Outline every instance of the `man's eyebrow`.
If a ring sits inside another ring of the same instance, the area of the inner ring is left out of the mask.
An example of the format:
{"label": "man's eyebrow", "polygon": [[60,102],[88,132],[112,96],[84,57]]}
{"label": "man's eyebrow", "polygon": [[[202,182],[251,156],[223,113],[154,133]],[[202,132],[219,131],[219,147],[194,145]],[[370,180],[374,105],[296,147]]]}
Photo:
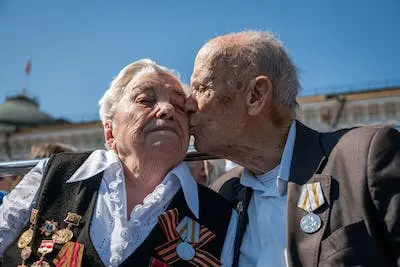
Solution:
{"label": "man's eyebrow", "polygon": [[187,96],[183,89],[181,88],[175,88],[173,89],[175,93],[184,98],[188,97]]}

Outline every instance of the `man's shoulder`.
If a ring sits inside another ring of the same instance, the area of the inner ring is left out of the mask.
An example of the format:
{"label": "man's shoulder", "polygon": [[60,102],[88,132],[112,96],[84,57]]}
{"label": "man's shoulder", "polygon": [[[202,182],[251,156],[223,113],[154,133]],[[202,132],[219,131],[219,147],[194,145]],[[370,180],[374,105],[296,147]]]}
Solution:
{"label": "man's shoulder", "polygon": [[350,150],[356,146],[358,147],[363,146],[369,146],[375,136],[378,136],[378,139],[384,139],[390,135],[398,133],[395,129],[389,126],[363,126],[347,129],[343,129],[333,132],[325,133],[321,133],[321,139],[323,143],[337,143],[336,148],[341,149]]}

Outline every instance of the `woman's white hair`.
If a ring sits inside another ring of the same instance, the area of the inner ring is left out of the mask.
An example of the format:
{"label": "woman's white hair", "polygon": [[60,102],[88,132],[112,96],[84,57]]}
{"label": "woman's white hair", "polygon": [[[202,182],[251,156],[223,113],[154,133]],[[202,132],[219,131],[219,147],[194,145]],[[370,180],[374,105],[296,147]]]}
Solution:
{"label": "woman's white hair", "polygon": [[131,80],[144,74],[149,73],[162,73],[171,75],[177,78],[179,82],[179,74],[175,71],[166,67],[158,65],[157,63],[149,59],[141,59],[124,67],[119,73],[112,81],[109,88],[106,91],[103,96],[99,101],[99,112],[100,118],[103,124],[108,120],[112,120],[119,102],[122,98],[126,92],[125,89]]}

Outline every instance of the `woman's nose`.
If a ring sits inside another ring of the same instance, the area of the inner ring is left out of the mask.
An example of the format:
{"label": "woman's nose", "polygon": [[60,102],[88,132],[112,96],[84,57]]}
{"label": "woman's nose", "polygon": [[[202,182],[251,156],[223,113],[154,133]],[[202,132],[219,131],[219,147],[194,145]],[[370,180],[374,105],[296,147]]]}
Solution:
{"label": "woman's nose", "polygon": [[168,103],[159,103],[157,106],[158,109],[156,113],[156,117],[159,118],[172,119],[174,114],[174,108],[172,104]]}

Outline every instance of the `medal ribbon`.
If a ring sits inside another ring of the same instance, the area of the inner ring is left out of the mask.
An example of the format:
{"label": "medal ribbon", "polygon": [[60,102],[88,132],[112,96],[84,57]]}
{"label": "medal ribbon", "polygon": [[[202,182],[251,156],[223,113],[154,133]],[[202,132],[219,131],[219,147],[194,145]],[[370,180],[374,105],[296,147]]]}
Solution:
{"label": "medal ribbon", "polygon": [[316,182],[318,183],[312,183],[303,185],[300,197],[297,206],[302,209],[308,212],[310,212],[314,211],[320,207],[325,203],[325,200],[323,195],[322,188],[320,182]]}
{"label": "medal ribbon", "polygon": [[[165,212],[158,217],[158,223],[162,230],[168,241],[155,249],[157,253],[162,259],[162,260],[168,264],[172,264],[180,260],[180,258],[176,251],[178,245],[183,241],[176,229],[178,224],[179,213],[177,209],[175,208]],[[200,249],[205,245],[216,237],[207,227],[201,225],[200,230],[200,234],[199,241],[190,243],[195,251],[195,255],[192,260],[187,261],[194,266],[200,267],[204,267],[208,266],[215,267],[221,266],[221,262],[215,257],[212,254]]]}

